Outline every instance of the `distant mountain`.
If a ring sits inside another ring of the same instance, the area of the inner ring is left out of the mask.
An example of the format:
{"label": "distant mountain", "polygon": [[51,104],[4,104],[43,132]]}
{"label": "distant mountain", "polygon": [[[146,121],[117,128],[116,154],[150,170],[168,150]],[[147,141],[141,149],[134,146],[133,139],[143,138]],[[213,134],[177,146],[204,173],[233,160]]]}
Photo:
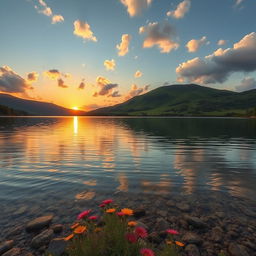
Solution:
{"label": "distant mountain", "polygon": [[137,96],[123,103],[108,107],[98,109],[93,111],[87,112],[87,115],[115,115],[142,116],[161,116],[159,115],[168,116],[256,116],[256,89],[239,93],[226,90],[220,90],[193,84],[188,84],[182,85],[173,85],[160,87],[140,96]]}
{"label": "distant mountain", "polygon": [[24,116],[28,115],[28,113],[24,111],[17,110],[12,108],[10,108],[6,106],[0,105],[0,116]]}
{"label": "distant mountain", "polygon": [[24,112],[28,115],[32,115],[51,116],[59,116],[78,115],[82,115],[86,112],[80,111],[74,111],[54,104],[50,103],[41,102],[32,100],[27,100],[16,97],[6,94],[0,94],[0,105],[16,110],[17,115],[22,115],[23,111]]}

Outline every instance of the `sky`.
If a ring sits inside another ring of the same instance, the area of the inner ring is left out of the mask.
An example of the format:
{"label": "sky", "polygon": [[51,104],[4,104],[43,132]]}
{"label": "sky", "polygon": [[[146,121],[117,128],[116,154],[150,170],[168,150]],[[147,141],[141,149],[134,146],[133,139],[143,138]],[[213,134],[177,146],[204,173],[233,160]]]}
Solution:
{"label": "sky", "polygon": [[256,1],[250,0],[92,0],[0,0],[0,29],[1,33],[0,54],[0,92],[24,98],[50,102],[69,108],[88,110],[119,103],[161,86],[183,83],[194,83],[219,89],[226,89],[240,92],[256,88],[256,25],[255,21]]}

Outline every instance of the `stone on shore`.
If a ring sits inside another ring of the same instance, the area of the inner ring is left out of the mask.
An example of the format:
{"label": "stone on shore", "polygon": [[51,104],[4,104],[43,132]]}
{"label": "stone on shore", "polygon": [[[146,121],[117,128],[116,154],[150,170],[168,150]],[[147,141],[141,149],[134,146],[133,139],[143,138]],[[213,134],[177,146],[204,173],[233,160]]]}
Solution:
{"label": "stone on shore", "polygon": [[51,240],[53,236],[53,230],[49,229],[47,230],[46,230],[42,232],[33,238],[31,242],[31,247],[37,249],[43,246],[48,244]]}
{"label": "stone on shore", "polygon": [[59,224],[54,224],[56,225],[51,226],[51,228],[54,232],[55,233],[57,234],[62,232],[63,230],[63,225]]}
{"label": "stone on shore", "polygon": [[56,238],[52,240],[51,241],[47,250],[47,253],[51,254],[49,255],[59,256],[63,255],[67,247],[68,243],[67,241],[66,241],[62,238]]}
{"label": "stone on shore", "polygon": [[187,233],[183,236],[182,241],[183,241],[188,244],[196,244],[198,245],[202,243],[202,239],[197,234],[192,232],[189,232]]}
{"label": "stone on shore", "polygon": [[201,255],[199,250],[197,246],[194,244],[190,244],[186,246],[185,249],[186,252],[188,256],[192,255],[195,256],[199,256]]}
{"label": "stone on shore", "polygon": [[26,229],[28,232],[37,231],[43,229],[44,227],[48,227],[51,222],[53,218],[53,215],[47,215],[49,216],[45,216],[37,218],[31,221],[26,225]]}
{"label": "stone on shore", "polygon": [[200,219],[196,217],[194,217],[188,216],[186,219],[189,225],[193,226],[195,228],[207,228],[207,224],[203,221]]}
{"label": "stone on shore", "polygon": [[136,218],[140,218],[146,215],[146,213],[145,209],[135,209],[133,212],[133,216]]}
{"label": "stone on shore", "polygon": [[231,244],[230,244],[228,248],[228,253],[229,251],[230,256],[249,256],[249,255],[246,250],[244,246],[237,244],[233,243]]}
{"label": "stone on shore", "polygon": [[9,250],[3,254],[1,255],[4,256],[20,256],[21,254],[21,249],[19,248],[13,248]]}
{"label": "stone on shore", "polygon": [[13,240],[9,240],[9,241],[2,242],[0,245],[0,255],[1,255],[9,250],[13,247],[14,243],[14,242]]}

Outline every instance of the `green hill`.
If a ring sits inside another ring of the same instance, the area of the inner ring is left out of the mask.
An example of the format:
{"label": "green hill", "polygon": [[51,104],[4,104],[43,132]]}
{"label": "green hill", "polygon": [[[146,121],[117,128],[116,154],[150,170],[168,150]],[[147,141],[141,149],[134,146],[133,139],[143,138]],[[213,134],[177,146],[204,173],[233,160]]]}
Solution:
{"label": "green hill", "polygon": [[87,115],[106,115],[153,116],[231,116],[252,116],[256,115],[256,90],[252,90],[239,93],[226,90],[220,90],[193,84],[182,85],[173,85],[160,87],[145,94],[133,98],[123,103],[114,106],[102,108],[93,111],[87,112]]}

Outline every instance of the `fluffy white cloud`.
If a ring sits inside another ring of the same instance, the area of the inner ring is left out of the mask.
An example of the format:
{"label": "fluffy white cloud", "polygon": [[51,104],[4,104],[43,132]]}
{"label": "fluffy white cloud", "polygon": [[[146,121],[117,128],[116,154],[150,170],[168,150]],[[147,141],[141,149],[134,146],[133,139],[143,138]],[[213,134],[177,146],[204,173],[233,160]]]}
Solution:
{"label": "fluffy white cloud", "polygon": [[4,67],[0,67],[0,90],[1,92],[18,93],[25,93],[27,89],[32,89],[32,87],[27,83],[26,79],[23,78],[14,71],[8,66],[2,66]]}
{"label": "fluffy white cloud", "polygon": [[230,74],[234,72],[251,72],[256,70],[256,33],[253,32],[243,37],[239,42],[238,42],[233,45],[233,48],[229,48],[225,49],[220,48],[210,55],[203,58],[195,58],[181,64],[176,68],[176,72],[178,76],[178,81],[187,81],[199,83],[203,84],[212,83],[221,83],[227,80]]}
{"label": "fluffy white cloud", "polygon": [[220,39],[217,44],[220,46],[224,45],[228,42],[226,40]]}
{"label": "fluffy white cloud", "polygon": [[138,78],[142,76],[143,74],[141,71],[137,70],[134,75],[135,78]]}
{"label": "fluffy white cloud", "polygon": [[172,50],[178,49],[179,45],[178,43],[174,41],[175,35],[175,30],[170,24],[166,22],[162,24],[157,22],[153,22],[155,23],[150,23],[146,26],[140,27],[139,32],[141,34],[146,34],[145,39],[144,37],[143,47],[146,48],[150,48],[154,46],[158,46],[160,48],[160,52],[163,53],[168,53]]}
{"label": "fluffy white cloud", "polygon": [[185,0],[178,4],[178,5],[176,9],[172,11],[168,11],[167,14],[167,16],[170,16],[176,19],[180,19],[184,17],[185,15],[189,10],[191,5],[191,1],[189,0]]}
{"label": "fluffy white cloud", "polygon": [[27,74],[27,81],[32,82],[36,82],[38,78],[39,74],[36,72],[31,72]]}
{"label": "fluffy white cloud", "polygon": [[235,4],[237,6],[241,4],[244,0],[234,0],[236,1]]}
{"label": "fluffy white cloud", "polygon": [[206,36],[201,37],[203,38],[197,40],[195,39],[190,40],[186,45],[186,46],[188,50],[188,52],[194,52],[198,51],[199,48],[203,45],[207,44],[207,40]]}
{"label": "fluffy white cloud", "polygon": [[50,69],[52,70],[45,71],[43,74],[49,78],[53,80],[60,78],[61,74],[61,72],[59,70],[55,69]]}
{"label": "fluffy white cloud", "polygon": [[61,15],[53,15],[52,18],[52,24],[59,23],[59,22],[63,22],[64,21],[64,17]]}
{"label": "fluffy white cloud", "polygon": [[63,79],[59,78],[58,81],[58,86],[62,88],[68,88],[68,85],[66,85]]}
{"label": "fluffy white cloud", "polygon": [[139,88],[136,84],[132,84],[130,91],[129,91],[127,96],[124,98],[127,100],[132,98],[136,96],[138,96],[148,91],[149,87],[149,85],[143,86],[145,87]]}
{"label": "fluffy white cloud", "polygon": [[97,38],[94,35],[91,29],[89,24],[80,20],[75,20],[73,24],[74,24],[74,29],[73,33],[77,36],[84,38],[82,39],[90,40],[96,42],[97,42]]}
{"label": "fluffy white cloud", "polygon": [[256,89],[256,80],[254,78],[248,77],[246,78],[245,78],[242,80],[240,85],[236,86],[236,90],[240,92],[242,91],[253,90],[251,89]]}
{"label": "fluffy white cloud", "polygon": [[127,34],[123,34],[121,39],[121,43],[118,45],[116,45],[116,47],[118,50],[118,55],[121,56],[125,56],[129,51],[129,45],[132,38],[131,35]]}
{"label": "fluffy white cloud", "polygon": [[152,0],[120,0],[123,5],[127,8],[127,11],[131,17],[141,14],[142,10],[146,8],[151,4]]}
{"label": "fluffy white cloud", "polygon": [[[100,77],[100,76],[96,78],[96,82],[99,88],[99,91],[95,92],[93,95],[94,97],[101,96],[106,96],[111,97],[113,93],[114,89],[118,87],[118,84],[114,84],[109,81],[109,80],[104,77]],[[115,95],[114,97],[116,97]]]}
{"label": "fluffy white cloud", "polygon": [[108,70],[115,70],[115,68],[116,64],[114,59],[110,60],[106,60],[104,61],[104,65],[107,71]]}

